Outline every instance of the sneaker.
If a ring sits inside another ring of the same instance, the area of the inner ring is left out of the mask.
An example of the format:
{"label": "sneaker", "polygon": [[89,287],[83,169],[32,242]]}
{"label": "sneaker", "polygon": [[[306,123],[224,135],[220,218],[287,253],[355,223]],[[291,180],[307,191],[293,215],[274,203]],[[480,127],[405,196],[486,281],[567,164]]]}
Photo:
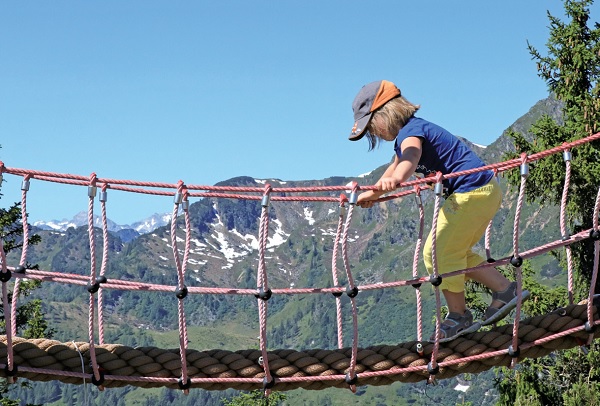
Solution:
{"label": "sneaker", "polygon": [[[450,312],[440,326],[440,343],[450,341],[461,335],[477,331],[481,326],[480,322],[473,323],[473,317],[471,312],[467,309],[463,315],[455,312]],[[435,341],[435,333],[431,336],[430,341]]]}
{"label": "sneaker", "polygon": [[[493,292],[492,297],[492,301],[498,301],[503,304],[498,308],[490,306],[486,310],[482,325],[485,326],[496,323],[508,315],[516,306],[518,301],[517,290],[517,282],[512,282],[506,290],[498,292]],[[522,302],[528,299],[530,295],[529,291],[523,289],[522,294]]]}

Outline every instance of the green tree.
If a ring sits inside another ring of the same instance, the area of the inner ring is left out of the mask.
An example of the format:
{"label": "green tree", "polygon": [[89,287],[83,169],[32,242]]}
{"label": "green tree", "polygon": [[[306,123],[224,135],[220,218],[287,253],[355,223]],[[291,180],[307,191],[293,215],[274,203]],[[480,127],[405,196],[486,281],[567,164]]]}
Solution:
{"label": "green tree", "polygon": [[[545,80],[551,93],[563,104],[563,123],[558,123],[548,116],[541,117],[529,130],[533,136],[533,141],[529,141],[523,134],[513,132],[509,134],[514,140],[517,153],[505,158],[513,158],[523,151],[529,154],[543,151],[556,146],[592,135],[600,130],[600,25],[596,22],[594,30],[589,27],[589,6],[594,0],[565,0],[564,5],[566,15],[572,19],[569,23],[565,23],[548,13],[550,24],[550,37],[547,44],[549,54],[543,55],[529,43],[529,50],[537,65],[539,76]],[[579,147],[573,151],[571,163],[571,188],[567,208],[569,228],[574,232],[592,227],[592,217],[600,176],[600,142],[596,141]],[[562,156],[555,154],[531,164],[531,171],[527,181],[528,201],[536,201],[542,204],[560,204],[564,182],[564,164]],[[593,243],[589,242],[572,246],[576,259],[576,270],[584,277],[588,278],[593,262]],[[510,183],[517,186],[520,182],[520,174],[513,170],[509,175]]]}
{"label": "green tree", "polygon": [[578,405],[596,406],[600,406],[600,400],[597,395],[600,391],[600,385],[596,382],[587,382],[583,381],[575,384],[570,388],[569,388],[565,394],[564,401],[565,406],[580,406]]}
{"label": "green tree", "polygon": [[230,399],[222,399],[223,405],[226,406],[277,406],[287,398],[285,394],[278,392],[271,392],[269,396],[265,398],[263,390],[255,390],[248,393],[242,393]]}
{"label": "green tree", "polygon": [[[25,338],[50,338],[53,332],[49,329],[43,314],[41,300],[37,299],[26,302],[18,307],[16,316],[17,328],[22,332],[19,334]],[[21,223],[21,211],[19,203],[15,203],[8,209],[0,209],[0,237],[3,243],[5,253],[7,254],[12,251],[19,249],[23,246],[23,229]],[[19,296],[28,297],[32,291],[40,287],[41,281],[29,281],[23,280],[20,284]],[[38,235],[34,234],[28,238],[28,245],[33,245],[38,243],[42,240]],[[0,330],[5,335],[4,309],[0,307],[0,311],[2,315],[0,318]],[[27,267],[31,269],[36,269],[38,267],[27,263]],[[9,295],[9,301],[12,300],[12,295]]]}
{"label": "green tree", "polygon": [[[17,309],[16,320],[17,330],[20,335],[25,338],[50,338],[54,332],[49,328],[43,313],[41,300],[35,299],[23,303]],[[19,203],[15,203],[8,209],[0,209],[0,238],[2,238],[5,253],[18,249],[23,246],[23,232],[21,212]],[[20,401],[10,399],[7,395],[10,388],[7,379],[0,379],[0,405],[5,406],[16,406],[20,405]],[[24,297],[28,297],[32,290],[37,289],[41,285],[41,281],[23,281],[20,284],[19,294]],[[4,308],[0,304],[0,333],[6,334],[6,324],[4,314]],[[34,235],[28,238],[28,244],[32,245],[41,242],[39,235]],[[18,384],[24,387],[28,387],[28,382],[21,380]],[[9,302],[12,302],[12,294],[9,294]],[[37,267],[27,264],[28,269]]]}
{"label": "green tree", "polygon": [[[589,8],[593,0],[564,0],[564,8],[568,21],[564,22],[548,13],[550,34],[547,44],[547,53],[543,54],[529,43],[529,51],[536,62],[539,76],[545,80],[552,95],[563,103],[563,122],[556,122],[546,115],[537,121],[529,131],[533,135],[532,142],[522,134],[511,132],[517,153],[505,158],[515,158],[520,152],[534,153],[591,135],[600,130],[600,25],[596,22],[591,29]],[[500,393],[499,405],[540,404],[564,405],[595,404],[600,397],[600,354],[598,345],[594,344],[589,348],[579,348],[557,352],[552,356],[526,361],[516,370],[501,369],[496,380],[496,387]],[[570,197],[567,209],[567,220],[570,233],[592,228],[593,211],[600,180],[600,142],[596,141],[579,147],[572,152]],[[544,204],[560,204],[564,180],[564,164],[562,156],[554,155],[532,164],[527,184],[528,200]],[[575,298],[587,297],[594,257],[593,242],[589,240],[572,246],[574,267],[577,280]],[[547,296],[545,306],[561,307],[567,295],[559,295],[555,289]],[[509,176],[509,182],[516,187],[520,182],[520,174],[513,171]],[[554,253],[564,266],[563,251]],[[534,314],[545,309],[529,308]]]}

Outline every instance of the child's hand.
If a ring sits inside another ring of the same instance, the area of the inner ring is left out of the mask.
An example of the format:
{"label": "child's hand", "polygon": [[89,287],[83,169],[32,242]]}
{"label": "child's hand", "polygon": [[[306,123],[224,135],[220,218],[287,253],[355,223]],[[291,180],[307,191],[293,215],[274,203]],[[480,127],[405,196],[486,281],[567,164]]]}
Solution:
{"label": "child's hand", "polygon": [[383,191],[388,192],[396,189],[398,184],[401,183],[397,178],[393,177],[383,177],[377,182],[375,186],[380,190]]}
{"label": "child's hand", "polygon": [[357,205],[363,208],[369,208],[373,206],[377,197],[370,191],[366,191],[368,192],[364,192],[359,195],[357,201]]}

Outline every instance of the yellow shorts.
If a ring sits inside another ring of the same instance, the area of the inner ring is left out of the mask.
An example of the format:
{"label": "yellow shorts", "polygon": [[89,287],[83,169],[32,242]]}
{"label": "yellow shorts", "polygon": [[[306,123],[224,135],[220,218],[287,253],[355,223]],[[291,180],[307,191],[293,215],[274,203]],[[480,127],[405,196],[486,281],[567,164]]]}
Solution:
{"label": "yellow shorts", "polygon": [[[472,248],[483,236],[490,220],[494,217],[500,206],[502,197],[501,188],[495,178],[486,185],[474,190],[463,193],[454,193],[445,201],[440,210],[437,225],[436,248],[436,255],[439,275],[476,266],[485,261],[483,257],[473,252]],[[441,289],[456,293],[464,291],[465,274],[442,279]],[[430,232],[423,250],[424,262],[428,272],[433,274],[432,253],[432,233]]]}

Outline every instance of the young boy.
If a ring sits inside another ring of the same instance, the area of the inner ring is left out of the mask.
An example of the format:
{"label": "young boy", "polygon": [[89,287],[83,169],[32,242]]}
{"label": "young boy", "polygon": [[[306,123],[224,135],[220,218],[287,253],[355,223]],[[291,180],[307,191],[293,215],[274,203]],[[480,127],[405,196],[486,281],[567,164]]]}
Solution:
{"label": "young boy", "polygon": [[[379,197],[395,189],[416,172],[425,176],[439,172],[445,174],[482,167],[484,163],[464,143],[443,128],[413,115],[421,107],[408,102],[392,82],[383,80],[367,84],[360,91],[353,102],[354,124],[349,139],[355,141],[367,136],[370,151],[382,141],[394,141],[395,156],[393,161],[376,184],[377,190],[364,192],[359,195],[357,205],[369,209]],[[490,220],[494,217],[501,204],[501,191],[492,171],[487,170],[444,180],[443,185],[447,192],[447,197],[441,208],[437,224],[436,253],[439,274],[475,267],[485,261],[481,256],[473,252],[472,248],[482,237]],[[488,287],[493,293],[492,302],[485,312],[483,325],[495,323],[505,317],[517,304],[516,282],[510,282],[493,267],[451,277],[443,277],[440,286],[448,306],[449,312],[440,329],[440,341],[448,341],[460,335],[478,330],[481,323],[473,323],[473,316],[466,306],[464,289],[465,279],[470,278]],[[433,273],[432,254],[432,234],[430,233],[425,244],[423,253],[425,265],[429,274]],[[529,296],[529,291],[522,291],[523,301]]]}

